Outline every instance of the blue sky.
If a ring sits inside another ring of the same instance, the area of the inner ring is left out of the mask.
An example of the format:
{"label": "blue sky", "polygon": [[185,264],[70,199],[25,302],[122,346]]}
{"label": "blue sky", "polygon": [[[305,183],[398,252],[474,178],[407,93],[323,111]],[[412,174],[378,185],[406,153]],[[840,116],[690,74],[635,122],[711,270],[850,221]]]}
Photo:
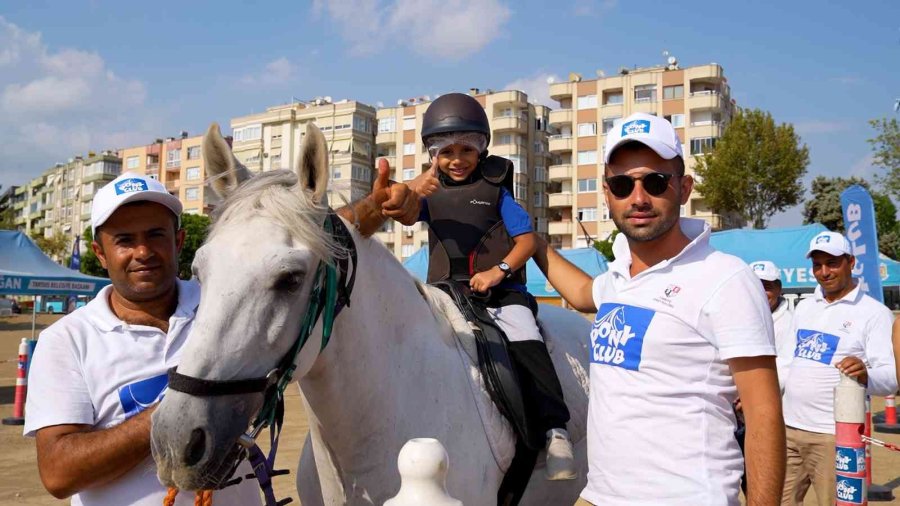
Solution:
{"label": "blue sky", "polygon": [[[507,0],[336,0],[247,2],[122,2],[105,0],[56,2],[3,0],[0,4],[0,91],[0,185],[17,184],[35,176],[55,162],[86,151],[141,144],[185,130],[199,134],[212,120],[227,125],[231,117],[257,112],[275,104],[327,95],[389,105],[401,98],[469,89],[519,87],[539,97],[547,93],[546,78],[576,72],[590,78],[598,68],[611,75],[621,66],[662,64],[664,49],[677,56],[683,66],[715,62],[722,64],[739,106],[768,109],[779,122],[792,122],[811,151],[810,175],[872,175],[868,119],[892,115],[900,90],[900,1],[843,2],[841,7],[820,2],[631,2],[608,0],[511,1]],[[799,208],[775,219],[773,225],[800,224]]]}

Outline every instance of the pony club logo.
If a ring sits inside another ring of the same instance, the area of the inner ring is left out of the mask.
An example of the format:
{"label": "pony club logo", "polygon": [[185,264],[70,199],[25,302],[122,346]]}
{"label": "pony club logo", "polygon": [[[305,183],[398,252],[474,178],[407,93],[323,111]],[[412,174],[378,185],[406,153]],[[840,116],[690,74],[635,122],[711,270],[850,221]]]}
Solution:
{"label": "pony club logo", "polygon": [[752,265],[752,267],[753,271],[758,272],[762,272],[766,270],[766,268],[765,264],[760,263],[756,263]]}
{"label": "pony club logo", "polygon": [[815,244],[830,243],[831,237],[827,235],[823,235],[817,238],[816,239]]}
{"label": "pony club logo", "polygon": [[600,306],[590,334],[591,346],[591,362],[594,363],[619,367],[629,370],[639,370],[641,360],[643,343],[647,330],[655,314],[654,310],[622,304],[606,303]]}
{"label": "pony club logo", "polygon": [[840,337],[825,333],[812,330],[802,329],[797,330],[797,346],[795,352],[795,357],[803,358],[824,364],[829,365],[840,341]]}
{"label": "pony club logo", "polygon": [[115,190],[117,195],[118,195],[143,191],[147,191],[148,187],[146,182],[137,178],[130,178],[121,181],[115,185]]}
{"label": "pony club logo", "polygon": [[633,135],[638,134],[650,134],[650,122],[647,120],[633,120],[622,125],[621,136]]}
{"label": "pony club logo", "polygon": [[863,504],[862,490],[864,490],[863,485],[863,478],[854,478],[839,476],[836,486],[836,496],[837,500],[847,502],[853,504]]}
{"label": "pony club logo", "polygon": [[667,297],[671,298],[680,293],[681,289],[681,287],[677,285],[672,284],[667,287],[664,292],[666,297]]}
{"label": "pony club logo", "polygon": [[118,392],[120,403],[127,419],[138,414],[163,398],[167,387],[168,375],[165,373],[160,375],[149,378],[132,383],[120,388]]}
{"label": "pony club logo", "polygon": [[835,470],[848,473],[855,473],[865,471],[865,448],[839,447],[836,448],[835,459]]}

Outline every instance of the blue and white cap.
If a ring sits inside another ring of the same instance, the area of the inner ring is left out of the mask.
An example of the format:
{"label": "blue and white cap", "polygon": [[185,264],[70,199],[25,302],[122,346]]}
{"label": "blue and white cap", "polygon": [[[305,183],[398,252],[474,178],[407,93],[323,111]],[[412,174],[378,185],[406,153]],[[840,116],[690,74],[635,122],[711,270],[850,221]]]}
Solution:
{"label": "blue and white cap", "polygon": [[780,271],[774,263],[770,261],[755,261],[750,264],[750,268],[758,278],[764,281],[775,281],[780,279]]}
{"label": "blue and white cap", "polygon": [[608,164],[613,152],[621,145],[633,141],[641,143],[651,148],[663,159],[669,160],[679,156],[684,157],[681,141],[671,123],[663,118],[644,113],[635,113],[617,123],[608,131],[604,151],[604,163]]}
{"label": "blue and white cap", "polygon": [[827,231],[819,233],[810,242],[807,258],[811,257],[812,253],[816,251],[821,251],[833,256],[851,255],[851,249],[849,241],[841,234],[836,232]]}
{"label": "blue and white cap", "polygon": [[142,201],[147,201],[160,204],[171,210],[179,220],[182,212],[182,205],[178,198],[170,194],[162,183],[148,176],[132,173],[124,173],[98,190],[93,199],[91,214],[92,232],[96,238],[96,229],[108,220],[119,207],[128,203]]}

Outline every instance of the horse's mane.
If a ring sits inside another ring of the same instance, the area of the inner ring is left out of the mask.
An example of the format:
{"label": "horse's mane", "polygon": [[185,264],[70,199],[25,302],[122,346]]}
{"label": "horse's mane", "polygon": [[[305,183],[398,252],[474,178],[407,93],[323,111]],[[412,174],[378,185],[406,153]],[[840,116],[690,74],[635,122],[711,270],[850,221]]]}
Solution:
{"label": "horse's mane", "polygon": [[321,258],[326,260],[345,256],[346,252],[324,230],[322,225],[327,211],[327,206],[312,201],[311,192],[298,188],[299,179],[294,172],[287,170],[274,170],[258,174],[244,182],[216,208],[213,214],[213,224],[209,235],[211,239],[221,227],[230,224],[238,224],[252,217],[265,217],[281,225],[295,242],[300,242]]}

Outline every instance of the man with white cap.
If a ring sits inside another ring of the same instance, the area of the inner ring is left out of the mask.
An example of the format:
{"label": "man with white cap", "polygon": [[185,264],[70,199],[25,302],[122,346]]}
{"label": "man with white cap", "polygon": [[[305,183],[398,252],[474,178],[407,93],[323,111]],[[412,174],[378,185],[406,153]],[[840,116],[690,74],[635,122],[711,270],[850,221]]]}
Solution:
{"label": "man with white cap", "polygon": [[833,410],[834,390],[842,372],[862,383],[870,395],[891,395],[898,389],[891,339],[892,314],[888,308],[863,292],[851,273],[856,262],[848,240],[839,233],[825,231],[811,239],[807,256],[811,261],[814,276],[819,284],[813,297],[802,300],[795,309],[792,324],[792,334],[796,339],[795,353],[787,375],[783,400],[787,439],[787,470],[782,505],[801,505],[810,485],[815,491],[817,505],[833,505],[835,500],[835,430]]}
{"label": "man with white cap", "polygon": [[[167,492],[156,478],[156,468],[150,454],[150,415],[167,387],[167,369],[176,365],[182,348],[191,329],[200,294],[198,283],[177,279],[178,256],[186,233],[179,226],[182,204],[156,180],[137,174],[123,174],[99,190],[94,197],[91,214],[93,241],[91,246],[112,281],[87,305],[64,317],[41,333],[31,367],[25,435],[35,437],[39,470],[44,487],[57,498],[72,497],[72,505],[133,505],[160,506]],[[260,504],[259,493],[255,480],[246,480],[240,484],[213,493],[216,506]],[[193,494],[178,495],[178,505],[194,504]]]}
{"label": "man with white cap", "polygon": [[615,259],[608,272],[592,279],[543,243],[534,258],[558,292],[577,310],[597,313],[588,341],[591,364],[588,427],[588,483],[578,504],[619,505],[737,505],[744,462],[734,434],[736,422],[732,404],[740,394],[747,424],[748,505],[778,504],[784,475],[784,433],[774,354],[772,318],[758,279],[741,259],[714,250],[709,244],[710,227],[703,221],[680,217],[680,207],[688,202],[694,182],[685,170],[680,138],[668,120],[637,112],[616,125],[608,132],[605,148],[604,196],[611,216],[621,233],[614,242]]}
{"label": "man with white cap", "polygon": [[792,360],[796,341],[791,333],[792,312],[789,307],[789,303],[782,295],[782,285],[779,268],[772,261],[757,261],[751,263],[750,267],[760,280],[767,297],[773,320],[774,327],[776,354],[776,363],[780,386],[783,390],[788,367]]}

